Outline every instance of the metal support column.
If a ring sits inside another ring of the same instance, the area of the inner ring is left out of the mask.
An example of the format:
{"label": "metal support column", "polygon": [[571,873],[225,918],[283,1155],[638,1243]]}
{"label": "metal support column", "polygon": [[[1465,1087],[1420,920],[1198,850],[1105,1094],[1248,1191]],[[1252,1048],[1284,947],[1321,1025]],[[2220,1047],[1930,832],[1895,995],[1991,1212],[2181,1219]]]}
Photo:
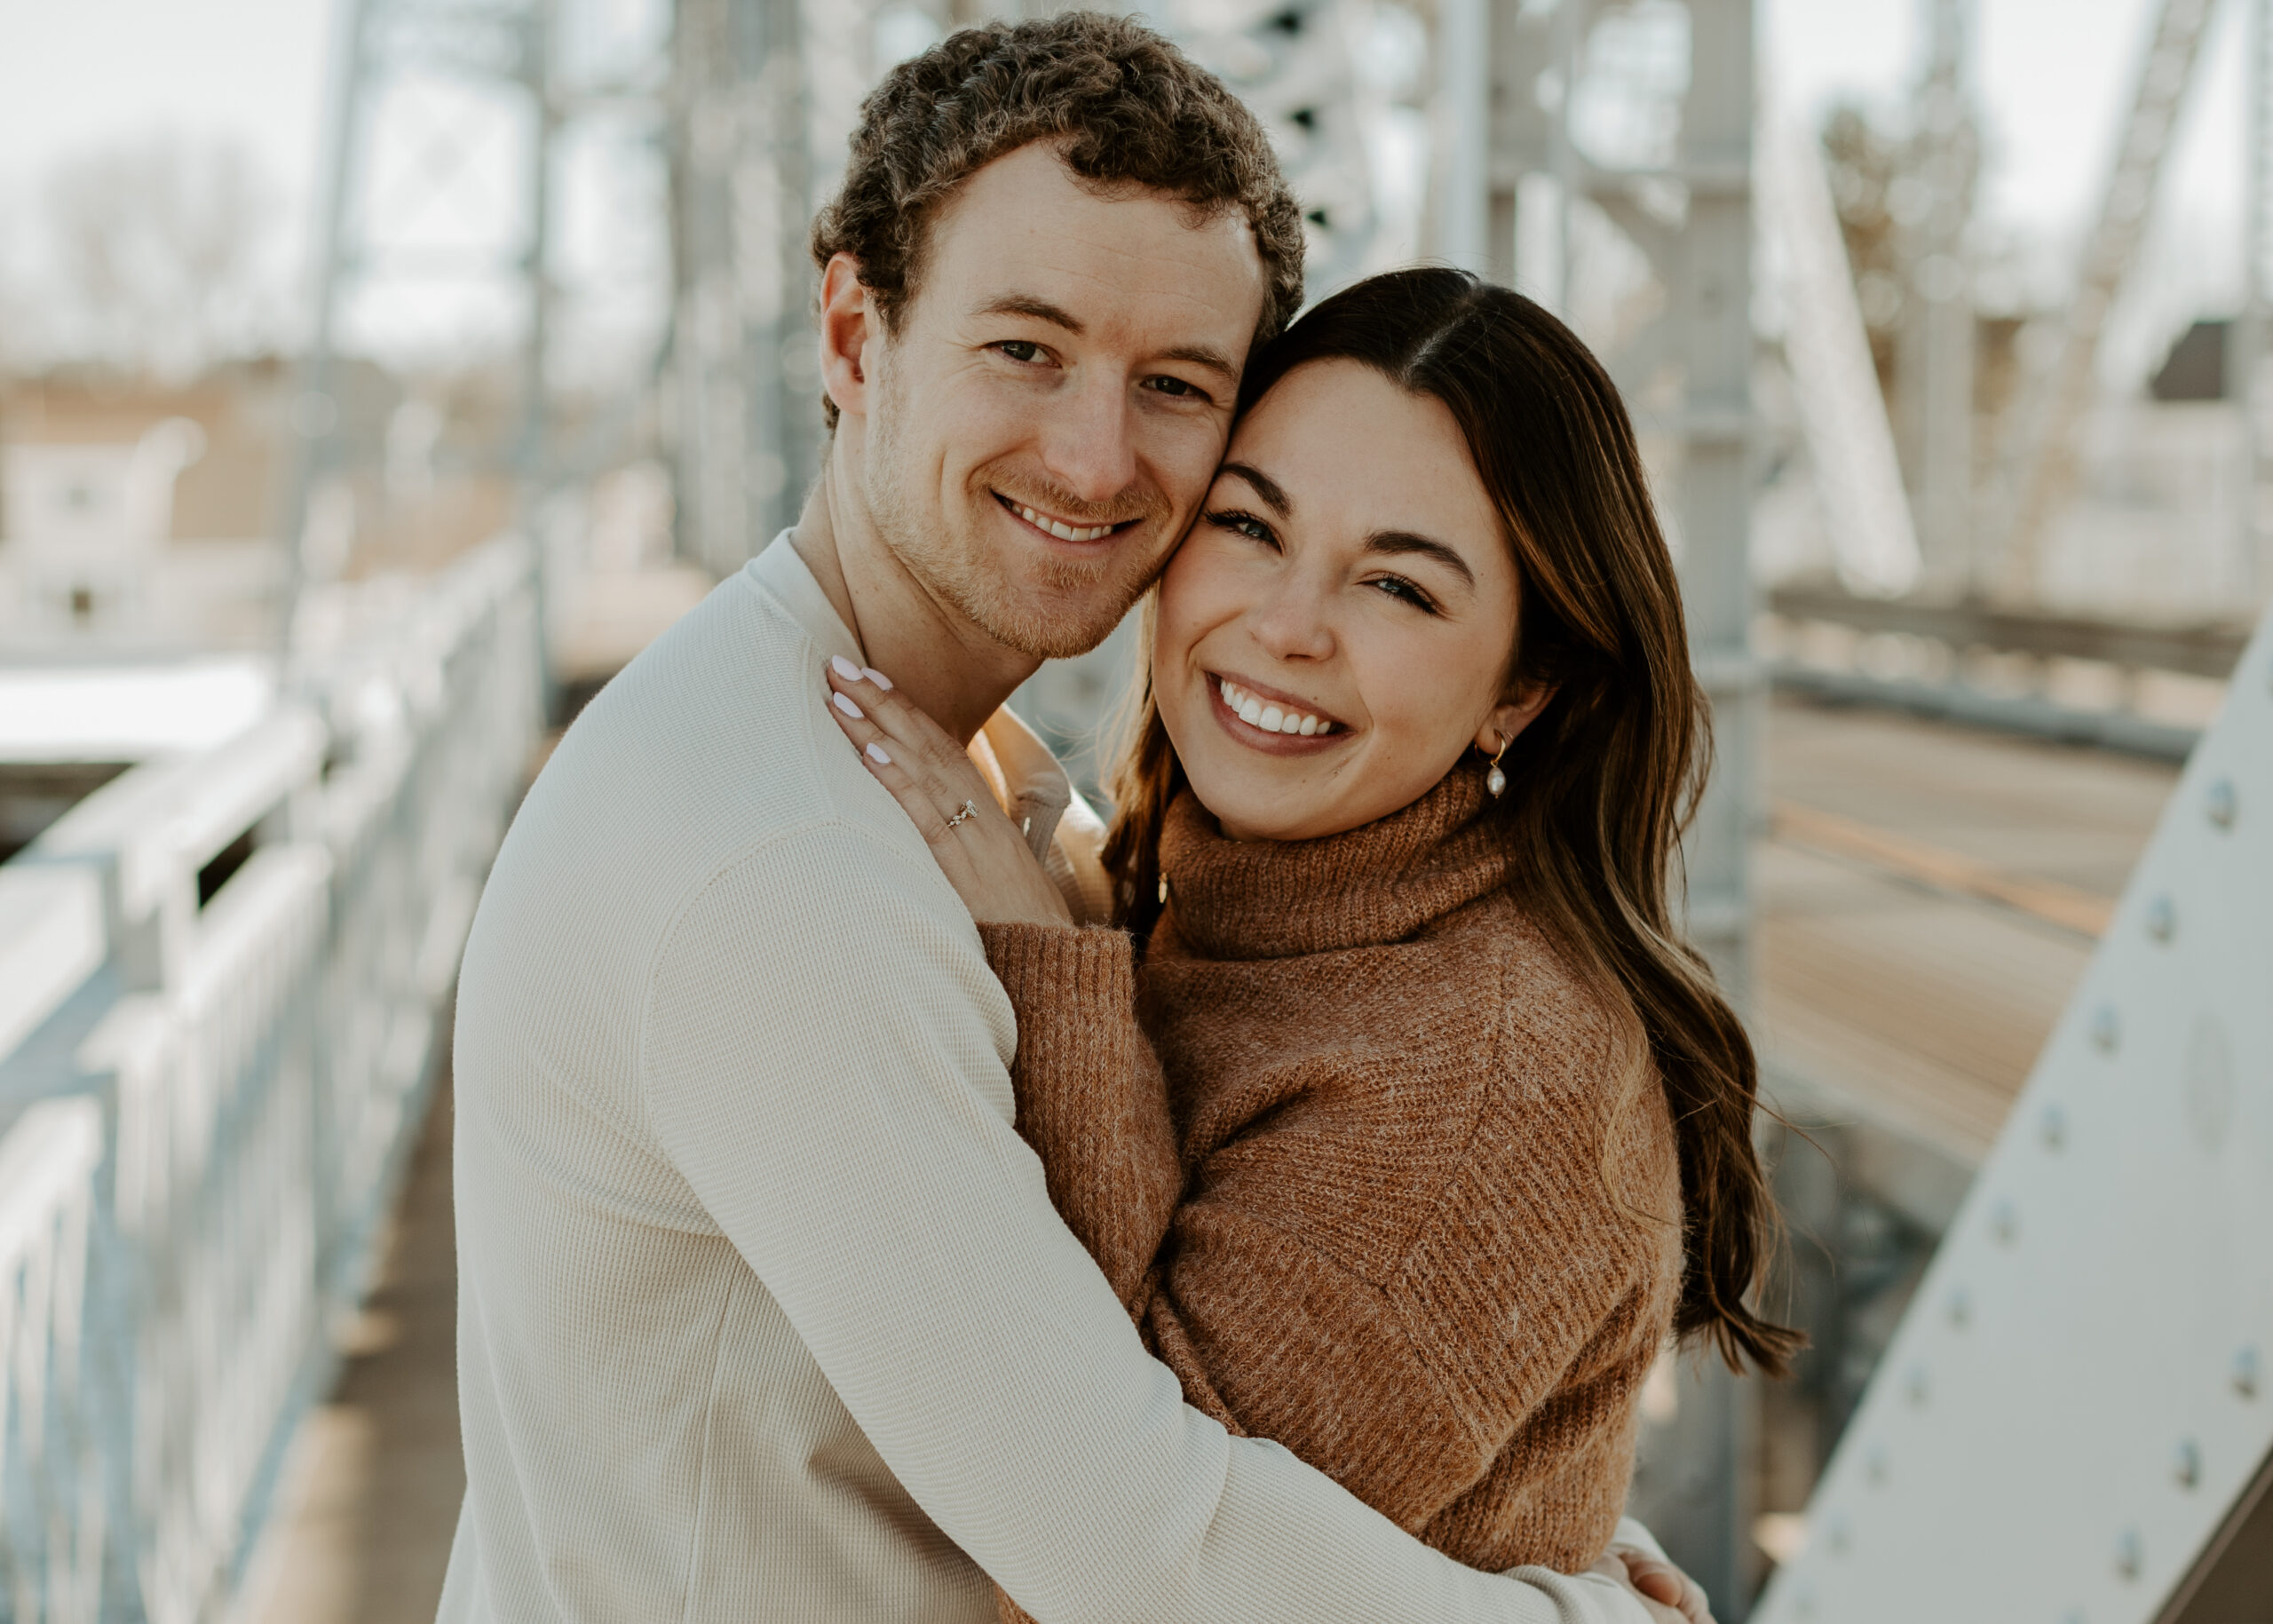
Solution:
{"label": "metal support column", "polygon": [[[1712,702],[1718,765],[1685,849],[1687,929],[1739,1010],[1748,1005],[1751,983],[1748,844],[1756,819],[1761,677],[1749,642],[1756,599],[1750,574],[1754,36],[1753,0],[1691,0],[1686,9],[1687,74],[1649,77],[1671,43],[1635,33],[1668,21],[1599,0],[1561,0],[1555,6],[1493,0],[1489,197],[1511,229],[1493,228],[1493,267],[1522,258],[1530,273],[1525,290],[1570,310],[1577,211],[1596,212],[1643,252],[1664,293],[1663,316],[1604,359],[1631,399],[1675,384],[1666,497],[1676,536],[1695,669]],[[1736,1381],[1715,1359],[1683,1359],[1672,1415],[1646,1429],[1633,1501],[1676,1559],[1707,1588],[1723,1624],[1742,1620],[1756,1574],[1750,1539],[1756,1413],[1752,1382]],[[1573,106],[1597,91],[1630,105],[1661,98],[1678,119],[1673,147],[1615,156],[1585,147]]]}
{"label": "metal support column", "polygon": [[2231,329],[2227,362],[2229,395],[2243,407],[2245,439],[2245,463],[2246,486],[2237,545],[2239,585],[2247,602],[2255,606],[2262,595],[2267,563],[2269,484],[2273,484],[2273,393],[2264,375],[2269,318],[2273,318],[2273,289],[2269,289],[2269,264],[2273,264],[2273,0],[2249,0],[2249,59],[2246,133],[2243,298],[2240,318]]}
{"label": "metal support column", "polygon": [[1970,0],[1930,0],[1929,62],[1919,99],[1921,170],[1931,199],[1913,253],[1913,281],[1922,305],[1912,351],[1920,386],[1906,392],[1916,463],[1911,485],[1925,590],[1944,595],[1965,590],[1972,585],[1975,321],[1966,234],[1978,163],[1978,136],[1963,82],[1970,21]]}
{"label": "metal support column", "polygon": [[2093,230],[2087,242],[2053,361],[2025,385],[2005,433],[1988,534],[2003,552],[1996,571],[1999,592],[2017,604],[2034,600],[2041,535],[2072,483],[2076,434],[2095,393],[2099,345],[2117,297],[2143,241],[2155,191],[2212,12],[2211,0],[2163,0]]}
{"label": "metal support column", "polygon": [[1493,116],[1493,0],[1440,0],[1436,34],[1436,163],[1438,193],[1435,207],[1435,234],[1441,255],[1451,265],[1482,274],[1493,273],[1491,158],[1496,144],[1488,136]]}
{"label": "metal support column", "polygon": [[[1686,847],[1689,931],[1738,1010],[1749,1011],[1752,988],[1750,844],[1758,812],[1762,688],[1750,639],[1757,603],[1749,562],[1753,343],[1751,314],[1754,21],[1752,0],[1691,0],[1691,87],[1684,107],[1678,163],[1690,186],[1688,216],[1668,288],[1671,346],[1683,374],[1683,448],[1676,499],[1684,545],[1680,567],[1694,661],[1712,705],[1718,765]],[[1647,1509],[1660,1536],[1714,1597],[1717,1618],[1738,1624],[1746,1612],[1758,1569],[1751,1543],[1757,1403],[1754,1384],[1736,1379],[1718,1359],[1700,1354],[1683,1384],[1682,1408],[1657,1453],[1679,1458],[1672,1494]]]}
{"label": "metal support column", "polygon": [[522,357],[521,428],[515,459],[526,503],[537,499],[551,472],[548,453],[549,384],[547,375],[557,286],[550,262],[556,209],[553,161],[563,116],[552,83],[558,0],[532,0],[521,23],[523,37],[519,75],[535,111],[535,134],[528,153],[527,194],[532,210],[528,241],[522,265],[527,290],[527,315]]}
{"label": "metal support column", "polygon": [[283,549],[286,576],[275,638],[280,651],[289,645],[299,592],[308,570],[304,541],[312,497],[333,451],[330,435],[338,417],[332,394],[338,295],[346,270],[351,167],[357,154],[357,129],[370,70],[365,36],[372,0],[338,0],[336,14],[339,34],[327,103],[329,109],[310,341],[298,367],[289,424],[300,440],[281,459],[284,473],[274,522]]}
{"label": "metal support column", "polygon": [[814,282],[804,245],[811,211],[804,71],[798,0],[677,0],[670,172],[676,290],[672,357],[680,552],[723,575],[737,567],[794,519],[820,457],[820,409],[809,315]]}
{"label": "metal support column", "polygon": [[[343,44],[333,108],[310,344],[291,416],[299,437],[277,523],[297,574],[311,503],[320,485],[375,459],[377,446],[368,424],[351,424],[341,398],[341,351],[368,346],[357,321],[382,305],[400,313],[474,289],[502,289],[519,310],[518,428],[482,452],[480,466],[512,470],[526,481],[542,475],[547,421],[547,351],[552,337],[552,168],[562,117],[552,75],[557,0],[476,4],[465,0],[341,0]],[[489,205],[507,224],[503,234],[446,215],[459,186],[483,183],[521,198],[495,197]],[[400,170],[415,158],[416,186],[396,175],[390,194],[379,196],[388,166]]]}
{"label": "metal support column", "polygon": [[1558,303],[1563,292],[1545,262],[1560,265],[1562,244],[1542,236],[1567,221],[1540,221],[1524,209],[1539,209],[1556,168],[1564,103],[1559,83],[1548,75],[1559,58],[1557,15],[1507,0],[1488,0],[1490,38],[1466,47],[1442,36],[1443,73],[1470,75],[1467,51],[1488,70],[1488,83],[1457,93],[1470,95],[1486,112],[1486,118],[1468,139],[1485,146],[1477,154],[1446,154],[1445,166],[1449,172],[1472,168],[1481,189],[1477,218],[1485,234],[1473,261],[1457,258],[1449,237],[1444,245],[1446,257],[1543,301]]}

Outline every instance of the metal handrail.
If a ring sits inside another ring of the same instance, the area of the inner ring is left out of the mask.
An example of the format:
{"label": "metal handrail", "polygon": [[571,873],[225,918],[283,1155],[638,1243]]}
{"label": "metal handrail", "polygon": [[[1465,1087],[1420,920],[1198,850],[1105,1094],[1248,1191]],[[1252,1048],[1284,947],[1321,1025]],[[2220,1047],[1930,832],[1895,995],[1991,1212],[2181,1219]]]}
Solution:
{"label": "metal handrail", "polygon": [[29,1493],[0,1495],[0,1604],[19,1624],[92,1624],[99,1616],[101,1562],[107,1524],[99,1446],[81,1386],[89,1233],[103,1147],[100,1108],[91,1097],[47,1101],[28,1111],[0,1140],[0,1460]]}
{"label": "metal handrail", "polygon": [[[368,1286],[378,1227],[422,1111],[440,1018],[481,880],[515,799],[539,722],[542,680],[535,550],[507,536],[414,590],[376,585],[333,618],[349,635],[289,667],[283,706],[248,734],[202,756],[138,767],[96,792],[0,871],[0,960],[45,964],[36,987],[0,996],[0,1161],[69,1094],[95,1134],[83,1245],[43,1251],[42,1293],[85,1306],[85,1332],[41,1366],[44,1438],[68,1435],[93,1454],[67,1462],[0,1414],[0,1486],[28,1484],[47,1532],[0,1529],[0,1617],[194,1624],[226,1601],[265,1519],[286,1441],[335,1364],[328,1333]],[[28,1200],[0,1179],[0,1216]]]}

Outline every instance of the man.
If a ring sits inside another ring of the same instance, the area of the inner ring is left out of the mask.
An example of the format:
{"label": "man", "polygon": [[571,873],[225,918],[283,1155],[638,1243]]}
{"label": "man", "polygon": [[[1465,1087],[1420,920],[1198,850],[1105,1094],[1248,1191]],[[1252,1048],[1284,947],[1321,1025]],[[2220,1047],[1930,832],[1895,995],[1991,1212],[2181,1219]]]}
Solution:
{"label": "man", "polygon": [[1048,1201],[1039,1165],[1011,1129],[1012,1019],[967,915],[905,818],[820,714],[824,660],[889,669],[923,708],[966,739],[1083,915],[1102,911],[1093,820],[1001,701],[1043,658],[1093,646],[1149,582],[1208,488],[1248,347],[1286,321],[1300,297],[1300,223],[1256,127],[1223,88],[1133,24],[1082,16],[963,34],[896,72],[867,107],[843,195],[819,223],[823,368],[836,434],[802,520],[611,684],[562,742],[501,850],[463,961],[456,1043],[461,1391],[469,1485],[441,1611],[444,1620],[982,1620],[994,1616],[989,1575],[1041,1620],[1667,1620],[1610,1574],[1483,1576],[1429,1550],[1272,1443],[1232,1438],[1188,1407]]}

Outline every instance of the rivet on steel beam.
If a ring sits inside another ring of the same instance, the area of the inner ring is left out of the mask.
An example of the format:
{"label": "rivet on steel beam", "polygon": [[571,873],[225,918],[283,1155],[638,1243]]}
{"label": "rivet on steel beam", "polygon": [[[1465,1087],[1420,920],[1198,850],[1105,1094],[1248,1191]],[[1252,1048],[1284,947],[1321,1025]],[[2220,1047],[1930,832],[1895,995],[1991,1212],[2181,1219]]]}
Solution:
{"label": "rivet on steel beam", "polygon": [[2255,1345],[2245,1345],[2237,1351],[2233,1361],[2230,1374],[2231,1384],[2239,1395],[2246,1398],[2255,1398],[2261,1388],[2261,1359]]}
{"label": "rivet on steel beam", "polygon": [[2095,1048],[2103,1053],[2113,1053],[2118,1047],[2120,1038],[2120,1018],[2113,1003],[2103,1002],[2095,1008],[2090,1025],[2090,1039]]}
{"label": "rivet on steel beam", "polygon": [[1851,1544],[1849,1523],[1844,1514],[1833,1517],[1829,1521],[1826,1529],[1826,1547],[1833,1556],[1845,1556],[1849,1551]]}
{"label": "rivet on steel beam", "polygon": [[1908,1397],[1913,1406],[1924,1406],[1931,1394],[1931,1382],[1929,1369],[1921,1362],[1913,1365],[1907,1374],[1905,1385]]}
{"label": "rivet on steel beam", "polygon": [[2008,1246],[2016,1242],[2019,1232],[2019,1220],[2016,1208],[2009,1200],[2000,1200],[1992,1208],[1990,1220],[1992,1233],[1999,1241]]}
{"label": "rivet on steel beam", "polygon": [[2047,1148],[2056,1151],[2064,1145],[2068,1133],[2068,1124],[2065,1112],[2058,1104],[2047,1105],[2040,1119],[2039,1132],[2043,1142]]}
{"label": "rivet on steel beam", "polygon": [[2207,795],[2206,810],[2212,825],[2222,829],[2233,828],[2237,813],[2237,794],[2231,778],[2222,778],[2212,783]]}
{"label": "rivet on steel beam", "polygon": [[2150,936],[2157,941],[2167,943],[2174,938],[2175,931],[2175,908],[2172,899],[2166,894],[2156,897],[2149,906],[2145,923]]}
{"label": "rivet on steel beam", "polygon": [[2198,1485],[2202,1470],[2201,1453],[2198,1445],[2191,1438],[2181,1439],[2174,1452],[2173,1461],[2174,1477],[2182,1487],[2190,1489]]}
{"label": "rivet on steel beam", "polygon": [[2143,1543],[2136,1529],[2125,1529],[2118,1539],[2115,1556],[2115,1569],[2119,1575],[2126,1580],[2135,1580],[2140,1577],[2144,1566]]}
{"label": "rivet on steel beam", "polygon": [[1873,1446],[1865,1457],[1865,1469],[1866,1479],[1873,1485],[1883,1485],[1888,1480],[1889,1474],[1889,1462],[1887,1450],[1882,1444]]}
{"label": "rivet on steel beam", "polygon": [[1950,1293],[1946,1305],[1946,1311],[1951,1324],[1957,1328],[1964,1328],[1971,1322],[1972,1306],[1969,1293],[1960,1286]]}

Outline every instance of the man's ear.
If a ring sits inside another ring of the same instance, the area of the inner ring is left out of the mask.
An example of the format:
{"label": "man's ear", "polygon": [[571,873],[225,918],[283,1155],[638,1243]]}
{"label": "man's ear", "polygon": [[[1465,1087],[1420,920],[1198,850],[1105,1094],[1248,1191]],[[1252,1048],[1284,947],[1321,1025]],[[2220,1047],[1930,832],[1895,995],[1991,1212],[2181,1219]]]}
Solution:
{"label": "man's ear", "polygon": [[1512,686],[1485,718],[1476,737],[1477,747],[1487,757],[1494,756],[1506,741],[1512,741],[1542,712],[1556,693],[1556,685],[1548,682]]}
{"label": "man's ear", "polygon": [[869,379],[867,349],[871,341],[881,337],[881,322],[868,289],[859,280],[859,263],[847,253],[834,254],[824,269],[820,302],[820,355],[822,379],[828,393],[841,413],[865,416]]}

